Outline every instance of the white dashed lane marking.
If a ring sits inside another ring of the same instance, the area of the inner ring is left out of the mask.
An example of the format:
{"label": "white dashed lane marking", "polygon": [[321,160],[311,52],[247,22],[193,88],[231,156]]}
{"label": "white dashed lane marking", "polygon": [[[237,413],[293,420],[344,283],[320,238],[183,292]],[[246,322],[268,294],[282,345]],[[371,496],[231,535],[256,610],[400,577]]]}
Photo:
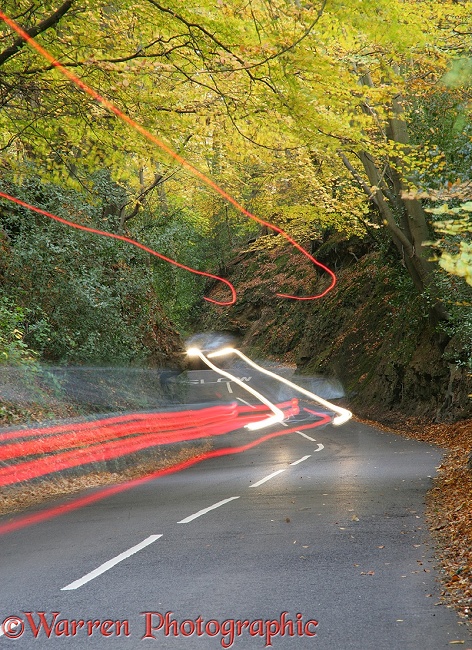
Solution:
{"label": "white dashed lane marking", "polygon": [[250,488],[254,488],[259,486],[279,474],[285,471],[285,469],[280,469],[263,478],[255,483],[249,486]]}
{"label": "white dashed lane marking", "polygon": [[214,509],[218,508],[227,503],[233,500],[240,498],[239,496],[235,496],[225,499],[199,511],[181,520],[177,523],[181,524],[188,523],[201,516]]}
{"label": "white dashed lane marking", "polygon": [[296,465],[306,460],[312,456],[310,455],[305,455],[305,456],[289,464],[292,465]]}
{"label": "white dashed lane marking", "polygon": [[303,432],[299,431],[297,431],[295,432],[307,439],[314,442],[317,440],[311,437],[307,434]]}
{"label": "white dashed lane marking", "polygon": [[241,402],[254,409],[257,408],[245,400],[239,397],[236,398],[236,399]]}
{"label": "white dashed lane marking", "polygon": [[151,544],[161,537],[163,537],[161,533],[156,535],[152,535],[141,542],[101,565],[96,569],[77,580],[62,588],[61,590],[74,590],[78,588],[102,574],[112,568],[117,564]]}

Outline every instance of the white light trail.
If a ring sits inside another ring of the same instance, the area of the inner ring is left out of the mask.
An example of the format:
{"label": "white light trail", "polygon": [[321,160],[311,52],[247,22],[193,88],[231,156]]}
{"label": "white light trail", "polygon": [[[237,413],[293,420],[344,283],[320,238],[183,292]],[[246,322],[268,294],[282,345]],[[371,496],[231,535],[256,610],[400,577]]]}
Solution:
{"label": "white light trail", "polygon": [[230,354],[236,354],[247,363],[251,366],[263,373],[287,385],[303,394],[319,404],[338,414],[332,421],[333,425],[338,426],[345,423],[352,417],[352,413],[348,410],[341,407],[337,406],[313,393],[297,385],[283,377],[264,368],[255,363],[236,348],[229,347],[218,350],[208,355],[209,359]]}
{"label": "white light trail", "polygon": [[209,367],[216,372],[236,383],[245,390],[253,395],[270,409],[275,414],[268,418],[245,425],[245,428],[252,430],[260,429],[273,424],[280,424],[284,419],[284,412],[276,406],[260,393],[237,378],[233,375],[223,370],[216,366],[202,353],[200,349],[194,347],[187,350],[187,354],[194,357],[197,356]]}

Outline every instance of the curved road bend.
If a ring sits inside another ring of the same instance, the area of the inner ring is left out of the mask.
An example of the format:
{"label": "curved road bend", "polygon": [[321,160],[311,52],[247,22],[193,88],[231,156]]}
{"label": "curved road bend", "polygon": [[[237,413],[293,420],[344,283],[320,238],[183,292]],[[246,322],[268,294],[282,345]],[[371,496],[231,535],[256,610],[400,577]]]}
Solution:
{"label": "curved road bend", "polygon": [[[424,519],[424,499],[441,454],[434,447],[351,422],[337,429],[330,425],[274,438],[243,453],[209,460],[182,472],[159,479],[61,517],[6,535],[1,539],[0,570],[1,579],[0,620],[19,615],[24,624],[24,633],[15,640],[0,635],[0,647],[26,650],[56,648],[133,648],[206,649],[229,647],[233,620],[243,621],[231,647],[246,650],[263,647],[330,650],[437,650],[453,647],[472,648],[472,639],[451,609],[439,604],[439,592],[429,535]],[[261,433],[243,430],[214,441],[218,445],[242,445]],[[212,376],[203,370],[204,383],[193,383],[191,390],[214,396],[216,389],[206,381]],[[39,630],[41,611],[45,622],[57,621],[48,638],[44,629]],[[231,399],[246,399],[233,385]],[[166,629],[165,612],[173,612]]]}

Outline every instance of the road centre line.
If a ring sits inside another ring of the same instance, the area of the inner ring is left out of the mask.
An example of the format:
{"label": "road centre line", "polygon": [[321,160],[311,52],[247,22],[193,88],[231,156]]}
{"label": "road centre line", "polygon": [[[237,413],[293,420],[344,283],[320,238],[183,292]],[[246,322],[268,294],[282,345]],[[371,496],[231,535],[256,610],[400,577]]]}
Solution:
{"label": "road centre line", "polygon": [[249,486],[250,488],[254,488],[259,486],[277,475],[285,471],[285,468],[276,471],[267,476],[255,483]]}
{"label": "road centre line", "polygon": [[231,387],[231,382],[227,382],[227,389],[229,393],[233,393],[233,391]]}
{"label": "road centre line", "polygon": [[311,441],[315,442],[317,440],[315,439],[314,439],[308,435],[300,431],[297,431],[295,432],[302,436]]}
{"label": "road centre line", "polygon": [[305,456],[289,464],[292,465],[296,465],[306,460],[312,456],[310,455],[305,455]]}
{"label": "road centre line", "polygon": [[120,562],[128,558],[157,540],[162,537],[162,533],[150,536],[138,544],[125,551],[119,555],[104,563],[94,570],[77,580],[60,589],[62,590],[74,590],[78,588],[102,574]]}
{"label": "road centre line", "polygon": [[177,523],[181,524],[188,523],[201,516],[212,510],[217,508],[233,500],[240,498],[239,496],[235,496],[228,498],[214,504],[195,513],[177,522]]}
{"label": "road centre line", "polygon": [[[109,570],[122,561],[133,555],[162,537],[162,533],[150,536],[141,542],[101,565],[81,578],[65,586],[60,590],[74,590],[80,587]],[[199,511],[177,522],[178,524],[189,523],[199,517],[236,499],[241,498],[238,496],[234,496],[218,502]],[[254,488],[259,486],[285,471],[286,467],[275,471],[253,484],[248,486]],[[311,455],[306,455],[301,458],[291,463],[291,466],[297,465],[311,457]],[[325,446],[318,442],[318,448],[313,451],[316,452],[321,451]],[[315,440],[303,433],[299,431],[296,432],[312,441]],[[253,406],[240,398],[236,398],[250,406]],[[0,637],[4,635],[4,631],[0,629]]]}
{"label": "road centre line", "polygon": [[245,400],[239,397],[236,398],[236,399],[250,407],[254,409],[255,409],[255,406],[251,404]]}

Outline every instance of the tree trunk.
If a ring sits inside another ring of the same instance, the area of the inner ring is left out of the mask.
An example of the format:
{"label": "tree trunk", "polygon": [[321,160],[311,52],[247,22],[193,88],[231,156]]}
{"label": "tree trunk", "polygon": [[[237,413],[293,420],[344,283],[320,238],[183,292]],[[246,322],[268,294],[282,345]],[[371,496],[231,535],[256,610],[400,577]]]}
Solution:
{"label": "tree trunk", "polygon": [[[343,163],[377,208],[383,223],[386,227],[415,286],[420,293],[427,292],[433,301],[432,311],[439,320],[448,320],[449,316],[438,296],[435,274],[436,264],[429,259],[431,254],[429,247],[425,244],[431,237],[427,214],[419,200],[404,198],[405,188],[401,172],[403,165],[401,153],[381,164],[368,151],[360,151],[355,154],[362,164],[368,183],[362,177],[343,152],[339,152]],[[381,133],[386,139],[400,145],[404,155],[408,154],[410,142],[409,134],[400,99],[396,96],[392,103],[392,115],[388,121],[386,130]],[[365,102],[363,112],[375,117],[375,112]],[[360,80],[366,85],[372,85],[370,78],[365,76]]]}

